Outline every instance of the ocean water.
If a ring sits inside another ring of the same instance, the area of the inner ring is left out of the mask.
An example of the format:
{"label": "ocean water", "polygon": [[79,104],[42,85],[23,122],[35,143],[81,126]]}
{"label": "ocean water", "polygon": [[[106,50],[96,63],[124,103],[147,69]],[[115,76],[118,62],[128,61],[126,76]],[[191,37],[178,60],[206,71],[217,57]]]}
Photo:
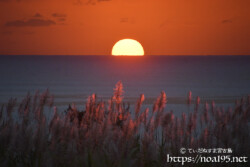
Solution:
{"label": "ocean water", "polygon": [[154,56],[132,57],[94,56],[0,56],[0,104],[6,103],[12,97],[16,97],[20,100],[29,92],[33,95],[37,89],[42,92],[48,88],[50,92],[55,98],[55,105],[64,106],[71,103],[83,104],[89,95],[96,93],[99,98],[106,99],[110,98],[113,93],[113,89],[118,81],[123,81],[125,101],[135,102],[141,93],[145,94],[148,104],[153,103],[153,100],[159,95],[162,90],[166,92],[170,104],[176,105],[185,103],[188,91],[192,91],[193,97],[199,96],[203,99],[208,101],[214,99],[219,103],[233,103],[235,99],[239,99],[242,96],[246,96],[250,94],[250,56]]}

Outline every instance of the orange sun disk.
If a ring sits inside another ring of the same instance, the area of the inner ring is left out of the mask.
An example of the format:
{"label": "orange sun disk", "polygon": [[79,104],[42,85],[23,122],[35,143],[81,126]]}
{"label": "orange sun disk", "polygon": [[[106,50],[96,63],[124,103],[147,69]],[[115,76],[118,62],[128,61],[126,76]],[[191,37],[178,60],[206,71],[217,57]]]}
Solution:
{"label": "orange sun disk", "polygon": [[123,39],[116,42],[117,43],[113,46],[112,51],[111,55],[112,54],[114,56],[144,56],[144,50],[142,46],[138,41],[131,39]]}

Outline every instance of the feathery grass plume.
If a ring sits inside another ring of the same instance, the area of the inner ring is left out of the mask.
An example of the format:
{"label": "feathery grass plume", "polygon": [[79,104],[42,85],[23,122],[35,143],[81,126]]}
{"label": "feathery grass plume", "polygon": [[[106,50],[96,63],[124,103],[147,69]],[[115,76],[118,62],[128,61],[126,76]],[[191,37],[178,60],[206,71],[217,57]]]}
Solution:
{"label": "feathery grass plume", "polygon": [[[164,91],[162,91],[160,96],[159,96],[154,104],[153,111],[153,113],[156,113],[154,124],[155,127],[153,128],[157,128],[158,127],[160,123],[160,119],[163,113],[163,111],[167,101],[166,95]],[[152,117],[155,115],[150,116]]]}
{"label": "feathery grass plume", "polygon": [[192,101],[192,92],[190,91],[189,90],[187,100],[187,104],[190,105]]}
{"label": "feathery grass plume", "polygon": [[49,107],[52,108],[54,103],[54,96],[52,94],[49,99]]}
{"label": "feathery grass plume", "polygon": [[112,112],[114,107],[113,106],[113,102],[112,98],[108,100],[108,112],[111,113]]}
{"label": "feathery grass plume", "polygon": [[157,97],[157,99],[154,104],[153,107],[153,114],[157,112],[158,110],[159,99]]}
{"label": "feathery grass plume", "polygon": [[9,116],[10,118],[13,111],[14,113],[14,108],[16,105],[17,99],[15,99],[11,98],[8,103],[6,107],[7,111],[8,118]]}
{"label": "feathery grass plume", "polygon": [[91,105],[91,98],[90,95],[87,99],[86,106],[85,104],[86,110],[86,112],[89,112]]}
{"label": "feathery grass plume", "polygon": [[146,127],[145,126],[146,132],[150,133],[148,134],[153,134],[154,128],[155,130],[155,124],[154,126],[155,122],[155,121],[154,117],[151,117],[149,120],[149,121]]}
{"label": "feathery grass plume", "polygon": [[22,101],[18,108],[18,114],[21,116],[26,113],[27,115],[28,111],[26,111],[30,108],[31,98],[30,94],[28,93],[24,99]]}
{"label": "feathery grass plume", "polygon": [[186,130],[186,118],[187,120],[186,115],[183,111],[181,121],[181,127],[184,133]]}
{"label": "feathery grass plume", "polygon": [[192,135],[192,133],[195,128],[195,124],[196,122],[195,117],[193,113],[192,112],[189,116],[189,121],[187,127],[187,131],[189,135]]}
{"label": "feathery grass plume", "polygon": [[58,113],[57,108],[58,107],[54,106],[54,111],[53,116],[50,122],[50,126],[49,124],[50,130],[52,128],[54,123],[56,123],[56,121],[58,118]]}
{"label": "feathery grass plume", "polygon": [[46,104],[47,104],[49,97],[49,90],[47,89],[46,91],[41,94],[40,99],[40,107],[42,107]]}
{"label": "feathery grass plume", "polygon": [[199,107],[200,101],[200,97],[198,96],[197,95],[195,107],[195,111],[197,114]]}
{"label": "feathery grass plume", "polygon": [[[115,108],[118,112],[119,113],[121,113],[123,109],[122,108],[122,103],[121,105],[123,98],[123,93],[124,93],[123,89],[123,85],[121,81],[119,81],[115,86],[113,95],[112,99],[115,103],[116,104],[116,108]],[[116,116],[117,117],[118,114],[117,113],[115,114]],[[115,122],[116,120],[117,118],[115,118]]]}
{"label": "feathery grass plume", "polygon": [[114,92],[114,99],[117,104],[120,104],[122,102],[124,90],[123,92],[123,85],[121,81],[120,81],[115,85]]}
{"label": "feathery grass plume", "polygon": [[164,109],[167,102],[167,97],[165,92],[163,91],[162,90],[160,97],[159,103],[158,106],[159,104],[159,109],[162,111]]}
{"label": "feathery grass plume", "polygon": [[139,100],[138,98],[135,112],[135,119],[137,120],[139,115],[142,104],[145,98],[144,94],[141,94]]}
{"label": "feathery grass plume", "polygon": [[123,130],[124,137],[127,138],[131,137],[131,136],[136,130],[136,126],[135,122],[131,119],[127,119],[126,121],[126,125],[124,129]]}
{"label": "feathery grass plume", "polygon": [[200,103],[200,98],[201,97],[197,96],[196,101],[196,105],[199,105]]}
{"label": "feathery grass plume", "polygon": [[162,92],[161,95],[157,97],[156,101],[154,103],[153,109],[153,113],[154,113],[158,112],[160,108],[159,108],[161,104]]}
{"label": "feathery grass plume", "polygon": [[149,113],[149,108],[146,108],[144,112],[140,115],[139,122],[144,124],[144,126],[146,126],[148,121]]}

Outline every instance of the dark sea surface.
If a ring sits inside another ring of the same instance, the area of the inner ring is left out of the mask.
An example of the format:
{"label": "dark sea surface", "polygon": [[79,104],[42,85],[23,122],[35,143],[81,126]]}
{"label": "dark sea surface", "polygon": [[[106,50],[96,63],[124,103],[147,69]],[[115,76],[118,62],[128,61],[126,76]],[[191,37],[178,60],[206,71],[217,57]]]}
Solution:
{"label": "dark sea surface", "polygon": [[148,104],[152,103],[163,89],[166,93],[170,104],[176,105],[185,103],[188,91],[192,91],[193,97],[200,96],[203,101],[215,99],[219,103],[231,103],[243,96],[250,94],[250,56],[155,56],[133,57],[95,56],[0,56],[0,103],[6,103],[10,97],[16,97],[20,100],[29,92],[33,95],[37,89],[42,92],[48,88],[50,93],[54,95],[56,105],[63,106],[72,103],[82,104],[86,101],[87,97],[93,93],[97,94],[99,98],[106,99],[111,98],[116,82],[122,81],[125,93],[125,101],[135,102],[142,92],[144,93]]}

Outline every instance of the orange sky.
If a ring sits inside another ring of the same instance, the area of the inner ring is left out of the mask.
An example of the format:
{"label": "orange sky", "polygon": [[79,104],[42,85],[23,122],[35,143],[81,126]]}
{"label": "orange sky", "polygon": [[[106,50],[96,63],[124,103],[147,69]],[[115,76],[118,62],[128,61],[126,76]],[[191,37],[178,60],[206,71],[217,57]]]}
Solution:
{"label": "orange sky", "polygon": [[0,0],[0,55],[6,55],[19,54],[24,55],[28,54],[41,55],[110,55],[112,47],[116,41],[125,38],[133,38],[140,42],[143,46],[147,55],[250,55],[250,0]]}

